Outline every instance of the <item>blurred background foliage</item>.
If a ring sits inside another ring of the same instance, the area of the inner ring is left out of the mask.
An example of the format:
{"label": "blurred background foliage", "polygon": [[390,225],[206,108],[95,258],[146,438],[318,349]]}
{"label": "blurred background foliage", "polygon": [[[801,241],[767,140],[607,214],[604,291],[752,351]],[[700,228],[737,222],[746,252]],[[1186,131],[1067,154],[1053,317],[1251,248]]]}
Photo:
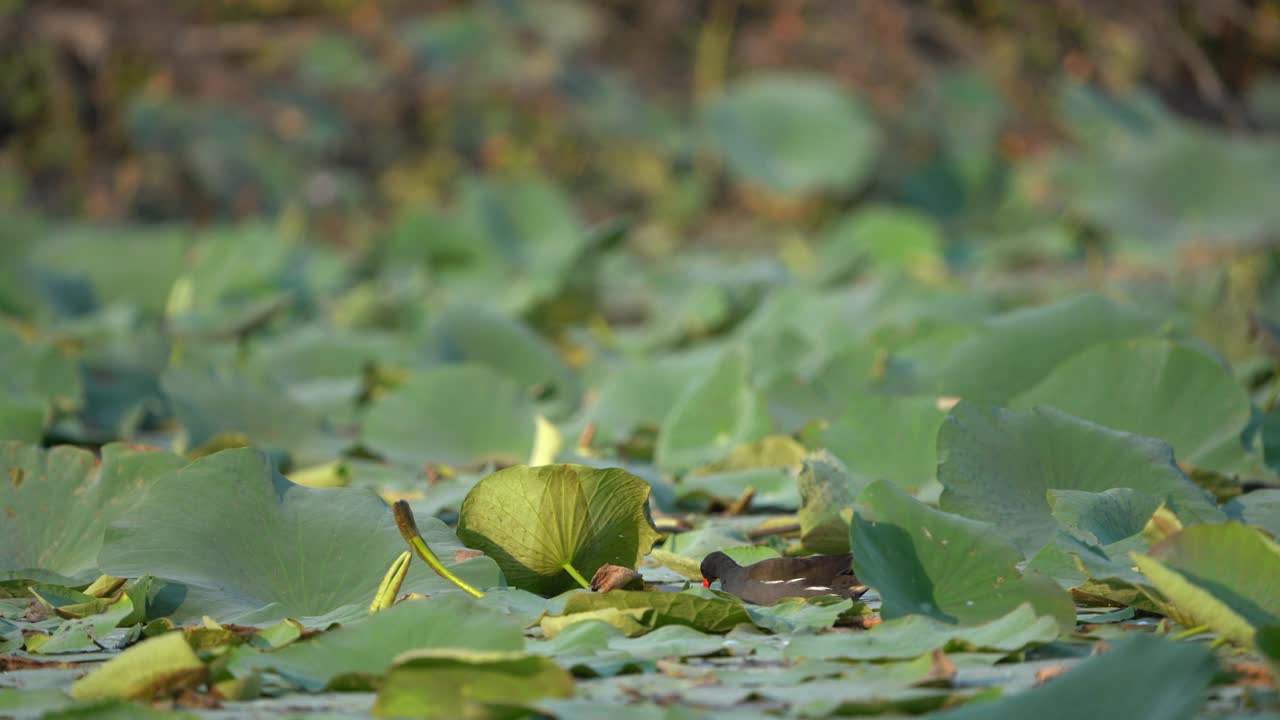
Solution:
{"label": "blurred background foliage", "polygon": [[[924,392],[930,364],[994,311],[1090,288],[1188,311],[1184,319],[1262,393],[1271,381],[1266,315],[1280,316],[1275,241],[1280,234],[1280,4],[1261,1],[929,0],[479,0],[468,2],[386,0],[3,0],[0,7],[0,311],[30,347],[15,355],[48,382],[14,381],[9,407],[25,428],[34,412],[77,418],[59,436],[89,442],[177,418],[199,444],[258,419],[268,433],[289,426],[276,446],[323,447],[361,403],[410,381],[396,367],[480,363],[549,395],[533,398],[554,420],[579,407],[581,384],[625,394],[628,371],[659,388],[688,358],[629,368],[623,359],[733,333],[752,344],[751,384],[784,388],[794,368],[859,367],[900,392]],[[852,329],[863,299],[797,290],[843,287],[869,270],[900,283],[879,291],[874,328]],[[290,387],[293,401],[274,423],[253,404],[268,396],[245,377]],[[81,364],[59,369],[36,355],[55,345]],[[583,378],[569,374],[539,336],[548,337]],[[267,328],[273,340],[248,353],[243,341]],[[873,344],[857,350],[830,341],[841,332]],[[801,423],[813,408],[773,408]],[[461,316],[460,303],[488,307]]]}

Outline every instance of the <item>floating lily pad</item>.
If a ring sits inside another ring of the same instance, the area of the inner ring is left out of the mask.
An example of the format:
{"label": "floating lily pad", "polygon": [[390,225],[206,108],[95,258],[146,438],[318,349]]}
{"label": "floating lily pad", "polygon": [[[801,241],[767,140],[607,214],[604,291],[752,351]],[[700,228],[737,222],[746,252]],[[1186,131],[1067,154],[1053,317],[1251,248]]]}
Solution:
{"label": "floating lily pad", "polygon": [[864,632],[828,634],[796,637],[788,642],[785,652],[787,658],[870,660],[910,659],[938,650],[1013,653],[1031,646],[1047,644],[1057,639],[1061,631],[1056,620],[1050,616],[1037,614],[1030,604],[1023,603],[1005,615],[984,623],[962,626],[946,623],[925,615],[908,615],[885,621]]}
{"label": "floating lily pad", "polygon": [[699,380],[691,384],[663,421],[658,435],[655,458],[660,467],[673,470],[686,469],[723,460],[736,447],[764,437],[768,427],[767,409],[763,398],[749,386],[747,378],[747,357],[743,351],[735,350],[726,353],[720,362]]}
{"label": "floating lily pad", "polygon": [[526,461],[533,446],[536,414],[532,398],[515,380],[481,366],[453,366],[422,370],[415,379],[375,403],[365,418],[363,442],[375,452],[393,461],[413,466],[426,464],[479,465],[488,462],[521,462]]}
{"label": "floating lily pad", "polygon": [[572,676],[548,658],[519,652],[485,651],[449,648],[410,651],[399,657],[382,682],[372,714],[379,717],[458,718],[492,716],[486,706],[499,707],[509,711],[542,698],[573,696],[574,682]]}
{"label": "floating lily pad", "polygon": [[1114,488],[1098,493],[1075,490],[1049,490],[1049,500],[1053,517],[1061,523],[1086,534],[1087,539],[1097,544],[1105,546],[1120,542],[1140,534],[1161,504],[1161,500],[1129,488]]}
{"label": "floating lily pad", "polygon": [[566,602],[562,615],[569,616],[581,613],[591,613],[603,610],[638,611],[645,613],[640,620],[650,629],[672,625],[683,625],[703,632],[724,633],[739,625],[752,622],[742,602],[732,597],[700,589],[675,593],[666,592],[616,591],[602,594],[590,593],[575,593]]}
{"label": "floating lily pad", "polygon": [[311,639],[293,643],[287,647],[264,653],[246,646],[238,651],[231,667],[237,674],[268,669],[310,691],[318,691],[343,676],[381,677],[400,653],[419,648],[461,648],[484,651],[519,651],[525,647],[521,626],[510,618],[489,609],[477,606],[473,599],[460,597],[441,597],[427,600],[409,600]]}
{"label": "floating lily pad", "polygon": [[712,655],[723,651],[732,641],[721,635],[705,634],[684,625],[669,625],[655,629],[639,637],[629,637],[613,625],[598,621],[581,621],[569,625],[559,634],[549,640],[530,644],[529,651],[553,658],[562,666],[575,672],[586,669],[597,675],[612,676],[630,668],[648,670],[654,666],[655,662],[664,658]]}
{"label": "floating lily pad", "polygon": [[917,490],[933,482],[936,468],[935,449],[938,430],[946,416],[933,399],[857,393],[849,396],[844,410],[821,435],[822,444],[843,461],[853,473],[873,478],[889,480],[908,490]]}
{"label": "floating lily pad", "polygon": [[1015,568],[1021,557],[990,525],[927,507],[887,481],[877,481],[862,492],[852,530],[853,563],[860,579],[880,592],[883,603],[881,613],[886,620],[916,613],[954,624],[979,624],[1002,616],[1026,602],[1039,614],[1052,616],[1066,632],[1075,627],[1075,612],[1069,597],[1052,579],[1033,573],[1024,575]]}
{"label": "floating lily pad", "polygon": [[819,631],[830,628],[842,617],[850,613],[869,616],[872,611],[854,600],[831,595],[812,598],[789,598],[769,606],[747,605],[746,610],[757,627],[776,633],[796,634]]}
{"label": "floating lily pad", "polygon": [[1163,501],[1188,522],[1221,520],[1223,515],[1207,492],[1192,483],[1176,465],[1170,447],[1163,442],[1106,428],[1049,408],[1020,411],[984,407],[965,402],[953,409],[938,434],[939,463],[938,476],[944,487],[940,502],[942,509],[994,524],[1025,553],[1033,554],[1050,540],[1058,525],[1051,514],[1047,493],[1055,489],[1101,492],[1113,488],[1129,488]]}
{"label": "floating lily pad", "polygon": [[937,716],[946,720],[1020,720],[1026,718],[1045,720],[1072,720],[1082,717],[1150,718],[1187,719],[1196,716],[1216,668],[1212,652],[1202,644],[1176,643],[1147,634],[1140,633],[1116,642],[1108,652],[1087,661],[1040,687],[992,702],[975,703]]}
{"label": "floating lily pad", "polygon": [[612,371],[604,378],[598,390],[598,397],[585,413],[585,421],[596,426],[593,444],[604,448],[626,441],[642,428],[658,428],[671,409],[679,400],[698,370],[685,364],[667,359],[656,359],[651,362],[627,364]]}
{"label": "floating lily pad", "polygon": [[436,359],[444,363],[484,366],[511,378],[532,397],[542,398],[545,413],[554,419],[562,417],[576,409],[580,400],[577,377],[552,346],[519,321],[474,305],[457,305],[445,310],[434,319],[430,349]]}
{"label": "floating lily pad", "polygon": [[0,570],[24,571],[41,570],[87,581],[98,574],[98,554],[107,527],[116,519],[124,516],[156,480],[182,465],[182,459],[167,452],[138,450],[117,443],[103,447],[100,463],[90,452],[65,446],[47,450],[17,443],[0,444],[0,517],[4,518],[5,531],[0,534]]}
{"label": "floating lily pad", "polygon": [[330,432],[324,420],[288,397],[283,388],[235,372],[170,369],[161,377],[161,386],[183,428],[185,447],[195,451],[215,444],[227,437],[241,438],[236,444],[250,443],[262,448],[288,454],[297,463],[303,466],[334,459],[347,443]]}
{"label": "floating lily pad", "polygon": [[[256,450],[237,449],[218,452],[168,475],[153,486],[127,516],[117,520],[108,531],[99,559],[105,572],[128,578],[149,574],[186,586],[185,590],[167,595],[175,620],[210,615],[224,621],[269,622],[288,617],[319,617],[339,611],[363,613],[389,565],[405,548],[389,508],[370,490],[342,488],[313,489],[293,484],[277,472],[267,456]],[[501,584],[500,575],[492,560],[484,557],[453,562],[453,552],[462,548],[445,525],[432,517],[419,524],[428,543],[453,571],[473,586],[490,587]],[[411,567],[402,590],[430,594],[454,590],[454,586],[418,564]]]}
{"label": "floating lily pad", "polygon": [[1158,330],[1158,320],[1136,309],[1116,304],[1096,295],[1085,295],[1049,305],[1015,310],[988,320],[969,337],[949,352],[938,372],[938,391],[942,394],[991,403],[1002,403],[1036,385],[1063,361],[1097,343],[1150,334]]}
{"label": "floating lily pad", "polygon": [[49,415],[48,410],[44,403],[36,400],[17,398],[7,395],[0,395],[0,441],[18,441],[28,443],[38,443],[43,437]]}
{"label": "floating lily pad", "polygon": [[878,131],[860,102],[821,77],[777,74],[753,76],[733,84],[704,116],[708,135],[737,179],[786,194],[852,190],[865,179],[874,158]]}
{"label": "floating lily pad", "polygon": [[34,247],[30,259],[32,267],[86,280],[91,287],[94,306],[128,302],[155,316],[160,315],[174,280],[185,265],[184,256],[190,244],[188,232],[180,226],[155,227],[103,228],[84,225],[66,229]]}
{"label": "floating lily pad", "polygon": [[578,465],[559,464],[536,467],[517,466],[498,471],[481,480],[468,495],[462,507],[457,536],[469,546],[483,551],[496,561],[512,586],[550,596],[579,585],[572,573],[587,579],[606,563],[634,569],[660,536],[648,515],[649,484],[621,469],[596,469]]}
{"label": "floating lily pad", "polygon": [[817,249],[817,274],[820,281],[829,282],[849,277],[862,262],[873,268],[907,272],[922,277],[937,276],[943,271],[942,231],[930,217],[916,210],[887,206],[872,206],[855,212],[825,232]]}
{"label": "floating lily pad", "polygon": [[[46,414],[54,410],[74,411],[82,407],[84,391],[83,382],[75,361],[53,345],[26,342],[8,327],[0,324],[0,367],[5,369],[0,381],[0,398],[19,405],[33,403],[43,408]],[[21,439],[7,437],[0,434],[0,439]]]}
{"label": "floating lily pad", "polygon": [[1231,518],[1252,526],[1261,528],[1275,536],[1280,536],[1280,489],[1264,489],[1239,496],[1228,503],[1224,509]]}
{"label": "floating lily pad", "polygon": [[1243,450],[1239,436],[1251,417],[1249,396],[1227,370],[1205,352],[1166,340],[1148,338],[1100,344],[1069,359],[1053,370],[1042,382],[1014,400],[1012,406],[1022,408],[1049,404],[1070,414],[1115,429],[1168,441],[1180,462],[1212,469],[1231,470],[1239,465]]}

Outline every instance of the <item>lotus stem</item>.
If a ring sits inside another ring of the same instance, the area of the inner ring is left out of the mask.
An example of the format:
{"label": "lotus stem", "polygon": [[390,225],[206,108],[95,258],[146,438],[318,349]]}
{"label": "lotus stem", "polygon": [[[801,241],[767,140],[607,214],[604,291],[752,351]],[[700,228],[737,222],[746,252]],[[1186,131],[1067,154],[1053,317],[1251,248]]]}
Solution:
{"label": "lotus stem", "polygon": [[1208,631],[1210,629],[1208,625],[1199,625],[1185,630],[1173,636],[1173,640],[1185,640]]}
{"label": "lotus stem", "polygon": [[579,572],[573,567],[571,563],[565,562],[562,567],[572,578],[576,580],[581,587],[588,590],[591,590],[591,586]]}
{"label": "lotus stem", "polygon": [[459,588],[476,598],[484,598],[484,593],[464,581],[449,570],[437,557],[431,550],[419,532],[413,513],[407,501],[399,500],[393,506],[393,512],[401,535],[418,556],[428,564],[433,571]]}

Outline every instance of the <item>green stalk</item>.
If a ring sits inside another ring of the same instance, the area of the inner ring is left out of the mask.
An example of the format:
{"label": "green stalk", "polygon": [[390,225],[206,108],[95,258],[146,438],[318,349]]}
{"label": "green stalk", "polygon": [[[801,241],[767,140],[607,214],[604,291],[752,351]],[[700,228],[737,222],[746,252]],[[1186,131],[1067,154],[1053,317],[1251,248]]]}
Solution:
{"label": "green stalk", "polygon": [[570,563],[566,562],[561,566],[572,578],[576,580],[581,587],[588,590],[592,589],[589,582],[586,581],[582,576]]}
{"label": "green stalk", "polygon": [[1190,628],[1189,628],[1173,636],[1173,640],[1185,640],[1208,631],[1210,629],[1208,625],[1202,625]]}
{"label": "green stalk", "polygon": [[392,564],[380,584],[370,608],[371,614],[385,609],[393,605],[405,578],[412,556],[411,551],[404,551]]}
{"label": "green stalk", "polygon": [[419,532],[413,513],[407,501],[399,500],[392,506],[397,525],[402,536],[413,550],[439,575],[474,597],[479,598],[483,597],[484,593],[470,585],[450,571],[437,557],[431,550]]}

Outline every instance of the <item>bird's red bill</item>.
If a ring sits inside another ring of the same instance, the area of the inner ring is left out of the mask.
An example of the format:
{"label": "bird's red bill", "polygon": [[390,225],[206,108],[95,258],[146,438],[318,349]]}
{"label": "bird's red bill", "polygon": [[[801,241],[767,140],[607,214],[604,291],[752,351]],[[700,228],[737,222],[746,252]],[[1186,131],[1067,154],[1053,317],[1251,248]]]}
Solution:
{"label": "bird's red bill", "polygon": [[708,588],[709,589],[711,585],[711,581],[705,578],[704,577],[703,582],[704,588]]}

